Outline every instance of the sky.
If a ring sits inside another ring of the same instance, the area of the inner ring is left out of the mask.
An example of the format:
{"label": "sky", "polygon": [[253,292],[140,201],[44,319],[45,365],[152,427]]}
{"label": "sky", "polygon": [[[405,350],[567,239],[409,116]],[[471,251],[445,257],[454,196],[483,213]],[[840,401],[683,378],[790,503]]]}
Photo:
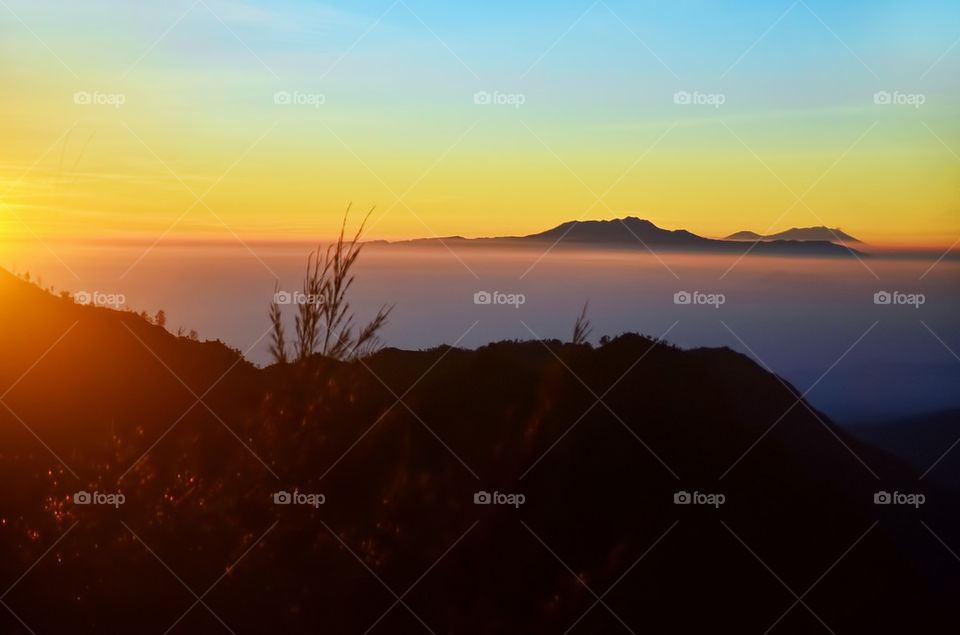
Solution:
{"label": "sky", "polygon": [[375,206],[367,236],[391,239],[439,235],[483,236],[533,233],[569,220],[641,216],[659,225],[716,237],[746,229],[769,234],[795,226],[830,225],[877,245],[950,246],[960,235],[960,8],[956,2],[836,2],[821,0],[754,2],[489,1],[480,3],[358,0],[349,2],[186,0],[152,3],[91,0],[81,3],[5,0],[0,5],[0,239],[31,244],[58,240],[299,239],[330,236],[349,202],[362,211]]}

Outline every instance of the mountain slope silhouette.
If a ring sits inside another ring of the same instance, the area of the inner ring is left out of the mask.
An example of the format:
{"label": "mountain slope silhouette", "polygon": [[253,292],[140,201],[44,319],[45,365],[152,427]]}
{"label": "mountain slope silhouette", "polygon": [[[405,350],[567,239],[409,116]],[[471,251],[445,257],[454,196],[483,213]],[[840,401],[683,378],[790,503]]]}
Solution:
{"label": "mountain slope silhouette", "polygon": [[[11,583],[40,560],[3,600],[39,632],[137,632],[145,621],[165,630],[195,601],[183,584],[200,594],[220,578],[204,602],[236,633],[362,632],[374,624],[385,632],[434,632],[562,632],[576,623],[576,632],[602,633],[622,629],[680,632],[719,626],[736,631],[812,632],[826,624],[837,632],[930,631],[955,621],[948,602],[958,587],[943,550],[919,524],[915,511],[873,505],[873,491],[917,488],[915,471],[851,438],[801,400],[797,391],[744,356],[727,349],[682,350],[641,335],[626,334],[596,348],[553,341],[498,342],[473,351],[443,347],[422,351],[386,349],[354,363],[315,357],[302,364],[257,369],[224,344],[180,339],[132,314],[73,304],[0,271],[0,385],[6,393],[0,413],[3,476],[0,574]],[[956,538],[947,500],[930,493],[922,518],[948,542]],[[177,623],[181,632],[210,632],[218,621],[199,604]],[[121,508],[72,504],[77,490],[124,493]],[[324,493],[323,506],[274,505],[273,492]],[[677,491],[724,494],[720,508],[673,503]],[[520,507],[474,504],[477,491],[524,494]],[[816,581],[804,603],[781,615]],[[7,632],[19,627],[13,615],[2,615]],[[40,556],[72,527],[46,558]]]}

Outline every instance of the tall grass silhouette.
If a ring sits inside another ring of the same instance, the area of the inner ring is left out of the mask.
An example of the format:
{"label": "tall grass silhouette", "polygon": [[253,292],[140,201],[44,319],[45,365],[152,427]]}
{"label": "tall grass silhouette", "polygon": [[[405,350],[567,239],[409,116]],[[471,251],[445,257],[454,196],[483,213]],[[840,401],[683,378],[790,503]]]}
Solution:
{"label": "tall grass silhouette", "polygon": [[[342,360],[354,359],[373,353],[380,345],[379,334],[389,318],[393,305],[382,305],[373,319],[358,330],[348,295],[355,278],[352,270],[364,245],[360,239],[373,208],[366,215],[352,238],[347,238],[346,229],[351,208],[348,204],[337,240],[325,247],[320,246],[309,254],[302,286],[302,301],[297,303],[295,321],[294,361],[302,361],[315,354]],[[289,361],[282,313],[275,293],[269,309],[272,330],[270,352],[274,361],[283,364]]]}

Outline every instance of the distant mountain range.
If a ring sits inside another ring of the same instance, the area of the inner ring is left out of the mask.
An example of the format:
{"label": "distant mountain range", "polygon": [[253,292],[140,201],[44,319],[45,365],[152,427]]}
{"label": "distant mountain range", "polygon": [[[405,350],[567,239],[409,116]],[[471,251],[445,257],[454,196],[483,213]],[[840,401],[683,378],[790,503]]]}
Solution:
{"label": "distant mountain range", "polygon": [[[435,244],[454,244],[462,246],[538,246],[579,247],[713,253],[750,253],[764,255],[825,256],[838,256],[865,255],[858,251],[825,238],[765,237],[759,242],[744,243],[745,238],[712,239],[697,235],[685,230],[667,230],[656,226],[650,221],[631,216],[612,220],[568,221],[548,230],[530,235],[475,238],[470,239],[459,236],[436,237],[393,242],[375,241],[370,244],[414,245]],[[821,229],[828,233],[827,228],[809,228],[810,230]],[[789,230],[802,233],[809,230]],[[856,241],[847,237],[851,243]]]}
{"label": "distant mountain range", "polygon": [[861,241],[847,234],[838,228],[830,228],[822,226],[800,228],[796,227],[779,233],[763,235],[750,231],[741,231],[727,236],[725,240],[750,241],[790,240],[803,241],[823,241],[845,243],[861,243]]}

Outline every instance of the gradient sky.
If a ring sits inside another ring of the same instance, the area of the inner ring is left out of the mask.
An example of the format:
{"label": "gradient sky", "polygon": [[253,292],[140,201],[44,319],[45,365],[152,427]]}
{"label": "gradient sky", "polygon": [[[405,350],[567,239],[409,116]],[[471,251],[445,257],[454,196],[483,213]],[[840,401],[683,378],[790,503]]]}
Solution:
{"label": "gradient sky", "polygon": [[[86,238],[133,239],[219,237],[303,238],[330,235],[348,201],[361,208],[377,205],[370,236],[388,238],[457,234],[470,236],[531,233],[574,218],[645,217],[666,228],[684,228],[708,236],[826,224],[878,244],[951,245],[960,233],[960,16],[957,2],[623,2],[619,1],[438,3],[421,1],[247,2],[177,0],[161,3],[90,1],[81,3],[5,0],[0,8],[0,237],[48,240]],[[723,106],[674,104],[680,90],[725,96]],[[523,106],[474,104],[476,91],[523,95]],[[123,95],[123,106],[74,104],[77,91]],[[274,103],[277,91],[325,96],[322,106]],[[880,90],[924,97],[922,106],[873,103]]]}

